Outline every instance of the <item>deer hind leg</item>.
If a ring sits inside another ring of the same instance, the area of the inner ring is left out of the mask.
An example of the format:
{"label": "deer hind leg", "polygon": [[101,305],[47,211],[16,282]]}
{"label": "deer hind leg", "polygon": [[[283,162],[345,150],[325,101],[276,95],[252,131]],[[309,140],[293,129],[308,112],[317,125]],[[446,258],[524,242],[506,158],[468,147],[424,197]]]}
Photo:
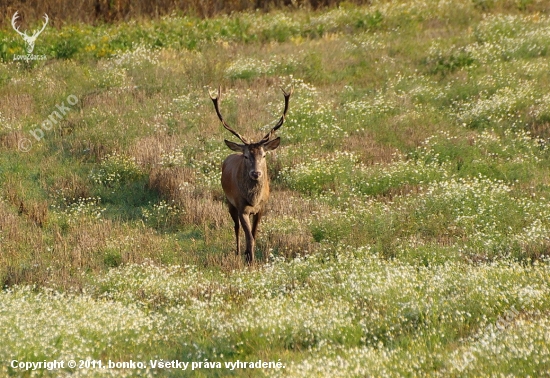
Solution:
{"label": "deer hind leg", "polygon": [[236,207],[235,207],[230,203],[228,203],[229,211],[232,218],[234,222],[234,227],[236,242],[236,255],[238,256],[240,255],[240,251],[239,230],[240,232],[239,220],[238,211]]}
{"label": "deer hind leg", "polygon": [[247,264],[252,264],[254,260],[254,251],[255,243],[250,222],[250,218],[249,214],[239,214],[240,223],[243,228],[244,234],[245,232],[246,244],[245,256]]}

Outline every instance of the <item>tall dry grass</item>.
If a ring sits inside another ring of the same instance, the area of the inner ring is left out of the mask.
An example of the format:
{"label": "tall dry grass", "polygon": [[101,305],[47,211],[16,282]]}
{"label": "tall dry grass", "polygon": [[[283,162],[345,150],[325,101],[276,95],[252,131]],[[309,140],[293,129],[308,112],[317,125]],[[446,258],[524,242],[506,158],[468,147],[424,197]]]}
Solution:
{"label": "tall dry grass", "polygon": [[[176,12],[199,17],[208,17],[235,12],[258,10],[266,11],[274,9],[290,7],[295,8],[307,8],[316,9],[324,7],[340,5],[341,0],[203,0],[158,0],[154,1],[140,0],[83,0],[76,3],[68,0],[32,0],[28,1],[22,0],[6,0],[0,6],[0,26],[8,26],[14,12],[18,11],[22,16],[22,21],[39,19],[46,12],[54,24],[60,25],[66,23],[83,22],[87,23],[112,22],[140,18],[154,18]],[[347,3],[362,4],[369,4],[370,0],[348,0]]]}

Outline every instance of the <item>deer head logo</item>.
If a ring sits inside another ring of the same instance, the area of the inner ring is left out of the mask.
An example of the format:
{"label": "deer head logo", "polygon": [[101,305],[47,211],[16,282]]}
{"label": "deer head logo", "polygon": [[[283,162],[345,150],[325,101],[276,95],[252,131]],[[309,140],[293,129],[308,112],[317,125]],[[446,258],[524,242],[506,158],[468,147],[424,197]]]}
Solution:
{"label": "deer head logo", "polygon": [[17,11],[15,14],[13,15],[11,23],[13,28],[18,34],[22,36],[26,44],[26,49],[28,54],[32,54],[37,37],[42,33],[48,23],[49,19],[46,13],[44,16],[45,22],[41,30],[35,32],[32,36],[27,35],[26,32],[21,32],[15,23],[19,16]]}

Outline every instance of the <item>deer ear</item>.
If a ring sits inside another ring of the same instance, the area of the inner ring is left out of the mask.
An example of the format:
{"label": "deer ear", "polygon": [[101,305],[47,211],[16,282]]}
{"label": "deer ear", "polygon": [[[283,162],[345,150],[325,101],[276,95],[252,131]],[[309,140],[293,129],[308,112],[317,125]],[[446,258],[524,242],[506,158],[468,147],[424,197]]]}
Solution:
{"label": "deer ear", "polygon": [[225,144],[232,150],[238,152],[243,152],[245,146],[240,144],[235,143],[227,140],[224,140]]}
{"label": "deer ear", "polygon": [[280,137],[277,137],[277,138],[265,143],[263,146],[264,150],[267,151],[273,150],[277,148],[279,146],[280,142]]}

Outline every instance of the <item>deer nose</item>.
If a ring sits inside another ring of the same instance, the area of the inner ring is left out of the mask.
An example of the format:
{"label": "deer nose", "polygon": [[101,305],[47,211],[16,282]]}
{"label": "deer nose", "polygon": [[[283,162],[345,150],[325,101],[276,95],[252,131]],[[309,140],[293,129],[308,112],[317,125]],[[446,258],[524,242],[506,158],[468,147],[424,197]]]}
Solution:
{"label": "deer nose", "polygon": [[262,172],[260,171],[251,171],[250,174],[251,178],[255,180],[257,180],[262,176]]}

